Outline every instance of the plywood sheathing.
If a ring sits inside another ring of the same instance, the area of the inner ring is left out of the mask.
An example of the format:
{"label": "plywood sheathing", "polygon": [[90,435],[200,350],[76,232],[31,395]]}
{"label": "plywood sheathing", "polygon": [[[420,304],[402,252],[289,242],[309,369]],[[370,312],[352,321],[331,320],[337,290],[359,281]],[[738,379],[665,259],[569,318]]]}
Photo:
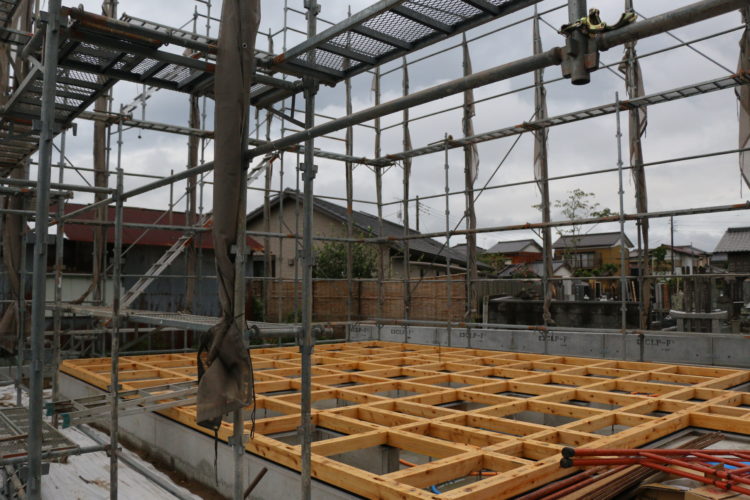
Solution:
{"label": "plywood sheathing", "polygon": [[[559,467],[560,451],[564,446],[633,448],[692,426],[750,436],[750,394],[730,389],[750,381],[750,371],[718,368],[580,358],[379,342],[361,342],[316,346],[313,371],[314,426],[328,430],[326,438],[313,443],[313,477],[356,494],[371,498],[415,499],[436,498],[429,488],[483,471],[489,473],[440,495],[441,499],[508,498],[571,473]],[[299,428],[300,394],[300,353],[292,347],[252,350],[257,397],[255,434],[246,444],[247,451],[293,469],[300,470],[300,447],[279,441],[281,434],[288,436]],[[195,355],[184,354],[120,357],[120,380],[125,390],[191,380],[197,377]],[[427,458],[424,463],[379,475],[340,462],[340,454],[385,445]],[[65,360],[60,371],[103,389],[109,385],[110,359]],[[195,423],[194,405],[160,411],[164,415],[204,433]],[[231,423],[224,423],[219,436],[225,440],[232,434]],[[245,426],[251,428],[248,411]]]}

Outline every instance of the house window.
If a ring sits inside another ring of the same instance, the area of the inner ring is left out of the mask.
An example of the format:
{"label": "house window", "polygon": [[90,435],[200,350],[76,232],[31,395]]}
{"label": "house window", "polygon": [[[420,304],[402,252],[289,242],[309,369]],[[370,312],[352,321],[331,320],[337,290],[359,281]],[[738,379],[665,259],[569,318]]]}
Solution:
{"label": "house window", "polygon": [[575,268],[582,269],[593,269],[595,266],[595,254],[592,252],[586,252],[584,253],[575,253],[570,255],[568,261],[571,266]]}

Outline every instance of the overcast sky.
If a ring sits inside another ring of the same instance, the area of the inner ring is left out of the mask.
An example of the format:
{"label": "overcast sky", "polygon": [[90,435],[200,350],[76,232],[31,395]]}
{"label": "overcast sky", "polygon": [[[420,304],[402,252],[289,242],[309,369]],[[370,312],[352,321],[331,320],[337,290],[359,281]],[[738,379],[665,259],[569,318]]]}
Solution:
{"label": "overcast sky", "polygon": [[[731,89],[651,107],[643,151],[647,162],[737,148],[737,102]],[[739,203],[748,197],[742,188],[736,154],[647,168],[649,207],[654,211]],[[642,66],[647,94],[718,78],[737,66],[739,31],[732,32],[694,45],[717,63],[685,47],[644,58]],[[616,167],[615,116],[607,116],[549,130],[549,174],[553,176]],[[187,137],[131,129],[124,134],[123,167],[129,173],[164,175],[187,167]],[[480,164],[478,187],[528,180],[533,176],[533,141],[526,133],[508,153],[516,137],[479,144]],[[538,221],[541,216],[532,206],[541,200],[534,184],[486,191],[476,203],[479,227]],[[549,114],[554,115],[614,102],[616,91],[625,96],[623,78],[605,69],[593,73],[590,86],[572,86],[568,80],[547,85]],[[524,23],[469,43],[474,70],[478,71],[528,56],[532,50],[531,22]],[[710,252],[727,226],[750,225],[746,211],[675,218],[674,244],[692,244]],[[533,91],[527,90],[478,104],[474,127],[477,134],[529,120],[533,113]],[[120,0],[119,12],[169,25],[192,27],[194,9],[206,13],[205,3],[182,0]],[[461,76],[461,48],[454,48],[409,66],[412,92]],[[619,210],[617,174],[605,174],[551,182],[551,200],[565,199],[569,190],[577,188],[594,193],[601,206]],[[412,195],[426,196],[445,193],[443,153],[416,158],[412,167]],[[410,126],[414,148],[442,139],[447,134],[461,136],[461,111],[457,110],[416,121]],[[146,120],[187,125],[188,95],[159,90],[148,102],[145,111]],[[344,164],[320,159],[315,193],[344,196]],[[675,31],[674,35],[686,41],[740,26],[740,13],[733,13]],[[81,120],[76,138],[68,135],[66,152],[76,166],[91,167],[91,124]],[[261,32],[274,34],[274,52],[282,51],[283,1],[262,0]],[[374,1],[321,0],[320,30],[326,26],[322,20],[337,22],[347,17],[348,4],[355,13]],[[420,223],[422,231],[445,231],[445,198],[425,200]],[[345,115],[343,84],[335,88],[322,88],[318,96],[318,112],[332,117]],[[373,106],[372,75],[363,73],[352,80],[355,111]],[[383,102],[402,95],[400,61],[383,66]],[[375,201],[374,173],[361,165],[355,169],[355,199]],[[476,89],[477,99],[524,87],[533,81],[531,74]],[[384,178],[384,201],[392,203],[402,199],[402,169],[390,168]],[[448,155],[450,191],[463,189],[463,151],[455,150]],[[679,2],[664,0],[635,0],[635,9],[647,18],[676,7]],[[355,156],[372,156],[374,136],[370,127],[355,127]],[[534,9],[527,9],[469,31],[469,40],[530,15]],[[167,188],[129,200],[133,206],[167,207],[169,192]],[[486,248],[499,241],[532,237],[528,231],[480,234],[478,244]],[[665,33],[638,43],[639,55],[679,43]],[[460,95],[411,109],[412,118],[460,104]],[[622,0],[602,0],[596,3],[605,21],[615,22],[623,11]],[[130,103],[140,90],[135,84],[121,83],[115,87],[115,108]],[[383,154],[403,150],[400,126],[383,132]],[[670,241],[668,218],[652,222],[652,245]],[[564,38],[544,22],[541,29],[544,49],[564,45]],[[295,186],[295,155],[285,155],[283,187]],[[409,55],[411,62],[457,43],[458,36]],[[464,211],[463,196],[450,197],[450,226],[458,223]],[[633,182],[625,172],[625,212],[634,213]],[[344,142],[330,138],[316,140],[316,148],[344,152]],[[558,9],[542,16],[552,27],[565,23],[566,9]],[[304,31],[305,17],[291,10],[287,13],[289,26]],[[623,56],[619,46],[601,54],[603,63],[614,63]],[[261,191],[249,191],[248,210],[263,202]],[[383,208],[386,216],[396,222],[401,208],[394,203]],[[537,5],[541,13],[560,6],[564,1],[546,0]],[[617,223],[586,228],[594,232],[618,231]],[[100,0],[82,0],[85,9],[99,13]],[[547,80],[559,79],[560,68],[553,67],[544,72]],[[301,41],[303,37],[290,32],[286,44],[288,48]],[[207,102],[207,129],[213,129],[212,104]],[[401,121],[400,113],[382,119],[385,126]],[[206,186],[203,205],[210,208],[212,197],[210,186]],[[624,158],[627,164],[627,118],[624,114]],[[82,182],[78,175],[66,170],[65,182]],[[356,203],[355,209],[374,212],[374,204]],[[280,121],[272,120],[272,137],[280,134]],[[149,179],[128,178],[128,189]],[[258,48],[268,48],[268,36],[259,36]],[[302,11],[302,0],[289,0],[289,6]],[[273,188],[279,188],[279,170],[273,171]],[[184,194],[183,183],[175,185],[174,197]],[[219,15],[221,2],[216,0],[210,15]],[[628,223],[627,232],[635,242],[635,225]],[[198,19],[199,30],[205,33],[205,18]],[[492,178],[493,171],[507,154],[505,163]],[[210,28],[213,37],[218,33],[215,21]],[[210,161],[213,149],[209,145],[205,158]],[[78,196],[77,201],[90,202],[90,197]],[[461,243],[462,238],[453,237],[450,244]],[[259,138],[266,136],[263,124]],[[562,218],[553,210],[553,220]],[[296,108],[304,107],[300,97]],[[331,135],[341,139],[343,132]]]}

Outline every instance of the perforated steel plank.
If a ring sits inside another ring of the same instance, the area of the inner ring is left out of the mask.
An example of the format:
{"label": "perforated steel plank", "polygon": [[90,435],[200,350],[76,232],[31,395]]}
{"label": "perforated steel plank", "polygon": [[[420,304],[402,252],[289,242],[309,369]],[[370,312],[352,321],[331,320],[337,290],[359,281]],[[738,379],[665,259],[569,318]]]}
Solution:
{"label": "perforated steel plank", "polygon": [[311,71],[332,83],[339,81],[463,31],[511,13],[533,4],[539,0],[496,0],[490,3],[465,0],[382,0],[306,41],[283,54],[263,61],[265,67],[299,76],[309,76]]}
{"label": "perforated steel plank", "polygon": [[[27,436],[29,428],[28,415],[28,409],[22,407],[0,408],[0,458],[4,459],[18,457],[27,456]],[[76,448],[76,445],[47,423],[43,421],[42,436],[42,452],[62,450]]]}

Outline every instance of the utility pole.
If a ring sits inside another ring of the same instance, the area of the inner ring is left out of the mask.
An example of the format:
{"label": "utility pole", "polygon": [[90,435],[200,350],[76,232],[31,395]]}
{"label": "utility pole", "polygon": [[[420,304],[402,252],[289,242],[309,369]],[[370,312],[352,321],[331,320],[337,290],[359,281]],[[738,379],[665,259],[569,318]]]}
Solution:
{"label": "utility pole", "polygon": [[674,223],[673,216],[670,216],[670,251],[671,271],[672,276],[675,274],[674,255]]}
{"label": "utility pole", "polygon": [[420,230],[420,203],[419,196],[416,196],[416,221],[415,219],[416,227],[416,231],[419,232]]}

